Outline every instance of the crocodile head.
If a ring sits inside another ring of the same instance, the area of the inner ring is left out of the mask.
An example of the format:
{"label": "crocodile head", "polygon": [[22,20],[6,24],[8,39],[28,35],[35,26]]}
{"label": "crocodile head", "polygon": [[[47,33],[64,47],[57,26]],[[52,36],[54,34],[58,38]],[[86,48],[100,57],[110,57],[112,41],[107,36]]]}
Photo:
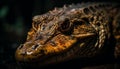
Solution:
{"label": "crocodile head", "polygon": [[[59,8],[61,9],[56,9],[45,14],[36,16],[33,19],[32,27],[30,31],[28,33],[26,42],[23,44],[22,44],[17,48],[15,56],[17,60],[17,61],[21,62],[32,63],[34,62],[40,65],[56,63],[59,62],[64,61],[78,57],[92,56],[94,54],[90,52],[94,50],[93,48],[97,42],[98,38],[98,32],[94,27],[94,22],[96,22],[96,18],[91,15],[93,14],[90,14],[90,15],[85,12],[86,9],[68,9],[64,8],[64,9]],[[98,26],[99,26],[99,24],[95,24]]]}

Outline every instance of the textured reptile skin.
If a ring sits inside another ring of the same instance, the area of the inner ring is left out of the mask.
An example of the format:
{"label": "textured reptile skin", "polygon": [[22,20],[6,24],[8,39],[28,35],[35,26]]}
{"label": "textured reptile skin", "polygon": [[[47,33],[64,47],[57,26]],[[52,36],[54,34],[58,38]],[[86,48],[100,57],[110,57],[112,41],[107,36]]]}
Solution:
{"label": "textured reptile skin", "polygon": [[120,57],[120,11],[119,4],[109,3],[84,3],[80,4],[65,6],[62,8],[55,8],[54,10],[50,11],[49,12],[42,15],[37,15],[34,17],[33,18],[32,28],[31,29],[28,33],[27,39],[25,43],[20,45],[17,49],[15,54],[16,58],[17,61],[22,63],[37,63],[38,65],[42,65],[55,63],[67,61],[71,59],[88,57],[89,58],[101,55],[104,53],[108,52],[108,50],[115,48],[114,51],[115,49],[114,53],[116,58]]}

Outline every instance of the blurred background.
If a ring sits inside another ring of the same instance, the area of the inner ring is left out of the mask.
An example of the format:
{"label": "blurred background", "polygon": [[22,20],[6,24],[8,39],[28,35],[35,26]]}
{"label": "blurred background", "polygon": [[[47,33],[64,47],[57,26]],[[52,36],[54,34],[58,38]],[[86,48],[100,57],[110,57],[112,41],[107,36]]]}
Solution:
{"label": "blurred background", "polygon": [[[32,18],[33,16],[42,14],[48,12],[50,10],[54,9],[54,7],[61,7],[65,4],[70,4],[75,3],[75,4],[77,3],[86,2],[101,1],[105,1],[103,0],[0,0],[0,63],[1,67],[0,68],[5,69],[20,69],[16,66],[16,62],[14,56],[16,48],[17,48],[22,42],[23,44],[26,39],[27,33],[31,27],[32,25]],[[105,0],[109,2],[110,1],[112,2],[112,0],[107,0]]]}

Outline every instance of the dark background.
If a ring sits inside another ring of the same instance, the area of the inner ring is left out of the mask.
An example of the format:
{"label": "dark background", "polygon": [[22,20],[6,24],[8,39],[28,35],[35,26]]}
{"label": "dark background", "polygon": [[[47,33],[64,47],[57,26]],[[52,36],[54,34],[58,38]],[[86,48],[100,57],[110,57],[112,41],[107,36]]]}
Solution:
{"label": "dark background", "polygon": [[[98,2],[102,1],[103,2],[114,2],[111,0],[29,0],[31,1],[27,0],[0,0],[0,65],[1,65],[0,69],[2,68],[3,69],[19,69],[19,66],[17,66],[14,56],[16,48],[22,43],[24,43],[25,39],[26,39],[27,33],[31,27],[32,21],[32,17],[39,14],[39,15],[49,11],[50,10],[54,9],[54,7],[61,7],[65,4],[79,3],[84,2],[94,2],[94,1]],[[94,68],[98,68],[101,69],[100,67],[93,66]],[[88,69],[94,69],[90,67],[90,68],[88,67]],[[104,69],[104,65],[99,65],[102,66]],[[109,64],[106,64],[106,66],[109,66]],[[116,64],[113,65],[113,66],[114,67]],[[110,65],[111,67],[111,62]],[[85,68],[87,69],[86,66]],[[79,65],[78,63],[77,65]]]}

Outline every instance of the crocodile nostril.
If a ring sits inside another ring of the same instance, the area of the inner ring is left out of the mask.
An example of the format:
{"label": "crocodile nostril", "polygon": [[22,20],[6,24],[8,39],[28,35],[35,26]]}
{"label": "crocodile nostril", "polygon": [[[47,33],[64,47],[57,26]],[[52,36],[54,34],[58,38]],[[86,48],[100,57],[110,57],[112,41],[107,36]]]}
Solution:
{"label": "crocodile nostril", "polygon": [[32,48],[34,50],[40,45],[37,44],[35,45],[33,45]]}

